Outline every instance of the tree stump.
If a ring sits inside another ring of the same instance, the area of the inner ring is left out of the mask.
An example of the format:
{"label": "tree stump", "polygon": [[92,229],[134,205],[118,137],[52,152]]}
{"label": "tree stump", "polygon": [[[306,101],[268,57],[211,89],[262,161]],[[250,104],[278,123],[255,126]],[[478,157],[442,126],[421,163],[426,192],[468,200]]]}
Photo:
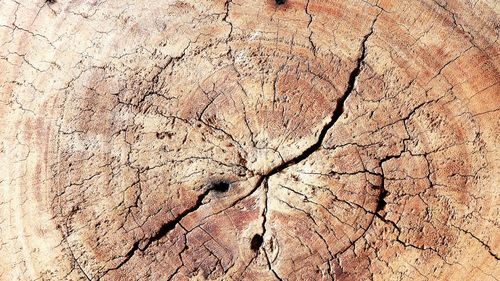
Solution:
{"label": "tree stump", "polygon": [[494,0],[351,1],[329,0],[125,1],[5,0],[0,3],[0,187],[0,280],[498,280],[500,273],[499,184],[500,146],[499,3]]}

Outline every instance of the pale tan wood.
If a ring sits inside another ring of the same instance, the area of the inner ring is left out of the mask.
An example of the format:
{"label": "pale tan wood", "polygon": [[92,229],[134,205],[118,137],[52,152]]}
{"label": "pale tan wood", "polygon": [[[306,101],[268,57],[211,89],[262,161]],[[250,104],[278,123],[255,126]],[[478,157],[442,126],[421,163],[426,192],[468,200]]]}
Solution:
{"label": "pale tan wood", "polygon": [[499,81],[499,2],[495,0],[351,1],[315,0],[207,1],[26,1],[1,0],[0,10],[0,280],[448,280],[499,280],[499,180],[500,90]]}

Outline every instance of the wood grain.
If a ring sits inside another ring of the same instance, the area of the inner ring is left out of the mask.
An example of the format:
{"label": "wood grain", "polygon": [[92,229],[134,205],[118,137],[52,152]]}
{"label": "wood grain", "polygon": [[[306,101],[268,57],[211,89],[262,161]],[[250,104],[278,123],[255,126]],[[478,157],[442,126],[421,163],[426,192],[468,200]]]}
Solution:
{"label": "wood grain", "polygon": [[499,65],[500,6],[497,0],[346,1],[330,0],[125,1],[77,0],[23,1],[1,0],[0,9],[0,280],[498,280],[500,276],[499,166],[500,106]]}

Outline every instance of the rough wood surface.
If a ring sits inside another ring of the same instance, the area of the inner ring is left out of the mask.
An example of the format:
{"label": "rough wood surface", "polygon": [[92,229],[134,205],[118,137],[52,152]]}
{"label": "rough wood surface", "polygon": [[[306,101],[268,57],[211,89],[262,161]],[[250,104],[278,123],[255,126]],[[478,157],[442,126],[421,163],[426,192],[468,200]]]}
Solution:
{"label": "rough wood surface", "polygon": [[500,3],[496,0],[368,0],[364,1],[316,0],[145,1],[65,0],[30,1],[0,0],[0,280],[391,280],[498,280],[500,276],[499,173],[500,100],[499,69]]}

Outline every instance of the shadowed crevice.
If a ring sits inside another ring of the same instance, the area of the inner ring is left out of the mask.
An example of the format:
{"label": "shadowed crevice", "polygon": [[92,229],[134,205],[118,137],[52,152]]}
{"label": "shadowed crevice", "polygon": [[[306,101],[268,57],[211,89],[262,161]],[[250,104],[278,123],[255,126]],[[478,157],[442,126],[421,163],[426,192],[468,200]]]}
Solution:
{"label": "shadowed crevice", "polygon": [[146,239],[136,241],[133,245],[131,249],[126,253],[124,260],[113,269],[117,269],[119,268],[130,260],[138,250],[144,253],[152,243],[161,239],[167,235],[186,217],[200,208],[203,204],[204,199],[211,191],[218,192],[226,192],[229,190],[231,183],[224,181],[219,181],[214,183],[207,189],[203,193],[199,195],[194,205],[181,213],[174,219],[166,223],[164,223],[154,235]]}
{"label": "shadowed crevice", "polygon": [[[267,173],[261,176],[258,180],[253,190],[245,196],[234,202],[232,206],[236,205],[240,201],[252,194],[262,185],[265,190],[266,204],[263,214],[263,232],[260,237],[264,238],[266,231],[267,214],[268,186],[268,181],[271,176],[276,174],[291,166],[299,163],[307,158],[321,147],[328,131],[333,127],[340,118],[344,112],[345,102],[354,90],[355,86],[366,56],[366,44],[369,38],[374,33],[374,26],[379,15],[377,15],[372,22],[369,32],[364,37],[361,43],[361,48],[359,57],[357,58],[355,67],[349,75],[348,83],[346,89],[343,94],[338,100],[329,122],[323,127],[315,143],[310,146],[300,154],[292,158],[273,168]],[[372,217],[372,221],[379,208],[383,209],[385,205],[384,197],[387,195],[382,182],[381,189],[377,205],[377,210]],[[275,276],[278,280],[282,280],[277,274],[268,258],[267,253],[264,248],[264,255],[267,261],[269,269]],[[264,241],[259,245],[262,246]]]}
{"label": "shadowed crevice", "polygon": [[278,165],[259,177],[253,188],[246,194],[236,200],[227,207],[213,214],[214,215],[218,214],[234,206],[252,194],[261,187],[262,183],[267,180],[272,176],[291,166],[299,163],[307,158],[320,148],[328,131],[332,128],[342,115],[344,111],[345,102],[354,89],[358,77],[360,73],[366,57],[366,44],[368,40],[373,33],[375,24],[378,18],[379,13],[373,20],[371,24],[370,30],[363,38],[360,49],[360,54],[356,61],[355,67],[350,73],[346,89],[341,97],[337,101],[337,105],[333,112],[329,122],[323,127],[315,143],[308,147],[300,154]]}
{"label": "shadowed crevice", "polygon": [[257,183],[257,187],[267,178],[278,173],[291,166],[299,163],[307,158],[321,147],[327,133],[336,123],[343,114],[346,101],[353,91],[358,77],[360,73],[366,57],[366,44],[369,38],[373,33],[375,23],[378,17],[377,15],[372,23],[369,33],[365,35],[361,43],[360,55],[356,61],[355,67],[349,76],[347,87],[342,96],[337,101],[337,103],[329,122],[323,127],[315,143],[306,149],[300,154],[280,164],[273,168],[267,173],[261,177]]}
{"label": "shadowed crevice", "polygon": [[[366,57],[366,44],[369,38],[373,33],[375,25],[378,15],[373,21],[369,32],[364,37],[361,43],[360,54],[356,61],[356,65],[349,75],[348,83],[346,89],[341,97],[337,100],[337,104],[328,123],[323,127],[315,143],[310,146],[300,154],[278,165],[265,174],[260,176],[255,186],[249,193],[235,201],[230,207],[235,205],[252,194],[261,186],[263,182],[268,180],[271,176],[276,174],[291,166],[299,163],[307,158],[321,147],[327,133],[336,123],[342,115],[344,111],[345,102],[354,90],[357,79],[360,73]],[[219,185],[217,183],[203,193],[199,195],[195,204],[181,213],[174,219],[162,225],[156,234],[144,240],[136,241],[123,260],[115,269],[117,269],[130,260],[138,250],[142,252],[146,250],[152,243],[159,240],[165,236],[179,224],[185,217],[199,209],[203,204],[203,200],[212,190],[217,191],[219,189],[226,190],[226,184]],[[265,234],[265,228],[260,236],[263,243],[257,243],[259,239],[254,236],[252,240],[256,239],[255,243],[255,247],[259,248],[264,243],[263,238]]]}

